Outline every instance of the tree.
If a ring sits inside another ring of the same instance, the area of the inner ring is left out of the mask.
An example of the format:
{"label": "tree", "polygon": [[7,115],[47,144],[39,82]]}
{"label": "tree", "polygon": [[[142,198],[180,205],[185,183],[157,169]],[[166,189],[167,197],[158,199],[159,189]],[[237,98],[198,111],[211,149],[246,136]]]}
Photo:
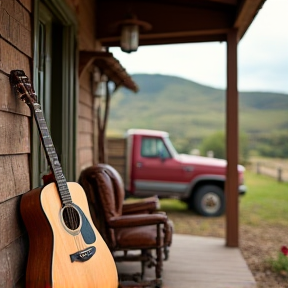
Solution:
{"label": "tree", "polygon": [[217,131],[217,132],[205,138],[202,142],[200,150],[201,151],[201,155],[207,155],[208,150],[209,151],[213,151],[215,159],[216,158],[226,159],[225,142],[225,136],[223,131]]}
{"label": "tree", "polygon": [[[217,131],[216,133],[212,134],[203,140],[201,145],[200,152],[201,150],[201,155],[207,155],[208,150],[209,151],[213,151],[214,155],[215,158],[226,159],[226,139],[225,135],[223,131]],[[248,139],[246,134],[242,132],[239,136],[239,163],[243,163],[243,164],[247,162],[249,155],[248,143]]]}

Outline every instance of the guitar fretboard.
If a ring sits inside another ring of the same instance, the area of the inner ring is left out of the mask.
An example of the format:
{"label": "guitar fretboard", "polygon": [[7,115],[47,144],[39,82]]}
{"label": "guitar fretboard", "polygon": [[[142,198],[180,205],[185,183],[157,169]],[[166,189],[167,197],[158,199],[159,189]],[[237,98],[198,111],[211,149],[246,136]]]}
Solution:
{"label": "guitar fretboard", "polygon": [[32,111],[34,114],[37,125],[42,143],[45,151],[47,160],[54,175],[56,183],[61,200],[64,205],[72,203],[72,199],[69,191],[65,177],[62,170],[56,151],[47,126],[40,104],[35,102],[32,106],[33,107]]}

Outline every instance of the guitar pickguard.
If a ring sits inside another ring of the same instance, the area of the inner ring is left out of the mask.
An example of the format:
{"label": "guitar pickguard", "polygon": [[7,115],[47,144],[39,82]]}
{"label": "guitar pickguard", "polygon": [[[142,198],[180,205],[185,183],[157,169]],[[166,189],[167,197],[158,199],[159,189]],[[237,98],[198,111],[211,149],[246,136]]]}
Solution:
{"label": "guitar pickguard", "polygon": [[80,214],[82,219],[82,223],[81,230],[80,229],[83,238],[86,244],[91,244],[95,242],[96,240],[96,236],[88,220],[83,212],[80,207],[75,204],[72,205],[75,205],[77,209]]}

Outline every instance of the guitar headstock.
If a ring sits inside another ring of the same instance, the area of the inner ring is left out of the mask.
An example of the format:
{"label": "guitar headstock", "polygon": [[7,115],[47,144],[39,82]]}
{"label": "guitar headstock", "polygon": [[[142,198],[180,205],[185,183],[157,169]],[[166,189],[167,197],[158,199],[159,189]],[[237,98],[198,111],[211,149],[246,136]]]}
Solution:
{"label": "guitar headstock", "polygon": [[18,94],[19,98],[27,104],[29,105],[34,103],[37,102],[37,97],[35,93],[34,89],[31,83],[28,78],[22,70],[12,70],[10,73],[10,77],[9,77],[11,85],[12,85],[16,94]]}

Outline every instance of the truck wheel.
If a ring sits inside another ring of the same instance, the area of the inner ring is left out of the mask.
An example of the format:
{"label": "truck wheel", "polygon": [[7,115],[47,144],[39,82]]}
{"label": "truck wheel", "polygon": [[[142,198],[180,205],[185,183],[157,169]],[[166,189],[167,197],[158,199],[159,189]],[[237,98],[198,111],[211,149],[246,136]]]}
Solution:
{"label": "truck wheel", "polygon": [[195,209],[200,215],[213,217],[222,215],[224,213],[225,207],[225,202],[224,191],[219,186],[213,185],[206,185],[199,187],[199,188],[196,192],[194,199],[194,207]]}

